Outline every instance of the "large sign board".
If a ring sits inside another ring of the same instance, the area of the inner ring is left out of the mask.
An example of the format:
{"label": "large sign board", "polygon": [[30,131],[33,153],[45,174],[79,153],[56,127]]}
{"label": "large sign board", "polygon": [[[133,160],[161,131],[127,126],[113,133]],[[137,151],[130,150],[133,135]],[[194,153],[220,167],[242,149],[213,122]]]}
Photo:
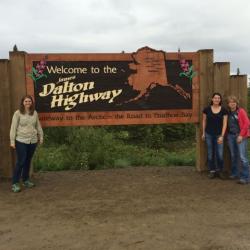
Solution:
{"label": "large sign board", "polygon": [[93,54],[26,54],[26,71],[27,93],[34,97],[36,106],[41,122],[45,126],[65,126],[98,125],[141,124],[158,124],[165,123],[198,122],[199,82],[199,62],[198,53],[194,52],[169,53],[145,47],[133,53]]}

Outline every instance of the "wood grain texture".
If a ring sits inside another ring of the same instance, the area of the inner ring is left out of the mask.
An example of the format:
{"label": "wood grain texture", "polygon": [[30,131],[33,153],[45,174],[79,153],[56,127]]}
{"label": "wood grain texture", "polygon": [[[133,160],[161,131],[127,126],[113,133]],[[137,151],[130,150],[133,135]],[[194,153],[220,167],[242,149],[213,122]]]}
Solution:
{"label": "wood grain texture", "polygon": [[0,130],[0,154],[1,152],[0,161],[0,176],[9,177],[11,176],[13,163],[12,154],[10,146],[9,132],[10,128],[11,116],[11,95],[10,88],[9,65],[9,61],[7,60],[0,60],[0,104],[1,102],[0,109],[0,119],[1,123]]}
{"label": "wood grain texture", "polygon": [[201,50],[199,51],[200,69],[200,85],[199,100],[200,98],[199,112],[198,116],[199,118],[199,122],[196,126],[196,169],[199,171],[203,171],[207,170],[207,152],[205,142],[201,140],[202,132],[202,112],[205,107],[209,104],[209,101],[214,90],[214,81],[213,74],[214,70],[213,65],[213,50]]}

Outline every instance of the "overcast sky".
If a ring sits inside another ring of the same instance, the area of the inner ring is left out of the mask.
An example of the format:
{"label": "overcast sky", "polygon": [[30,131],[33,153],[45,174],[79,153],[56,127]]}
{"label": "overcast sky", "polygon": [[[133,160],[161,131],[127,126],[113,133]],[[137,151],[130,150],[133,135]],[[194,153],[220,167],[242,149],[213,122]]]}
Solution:
{"label": "overcast sky", "polygon": [[179,46],[182,51],[196,51],[200,49],[214,49],[215,61],[229,61],[231,65],[231,72],[235,72],[238,66],[243,74],[250,74],[250,0],[244,0],[162,0],[33,0],[0,0],[0,58],[8,58],[8,53],[16,43],[19,49],[31,53],[52,52],[56,53],[65,52],[74,52],[78,53],[93,52],[132,52],[146,45],[156,49],[162,49],[166,51],[177,51]]}

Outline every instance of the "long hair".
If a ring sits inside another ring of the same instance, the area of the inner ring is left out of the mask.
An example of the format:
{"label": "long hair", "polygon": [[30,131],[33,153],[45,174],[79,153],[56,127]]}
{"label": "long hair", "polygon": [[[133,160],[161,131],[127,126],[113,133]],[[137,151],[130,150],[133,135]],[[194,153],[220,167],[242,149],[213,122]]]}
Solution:
{"label": "long hair", "polygon": [[20,113],[25,114],[25,108],[23,103],[25,99],[30,99],[32,103],[29,110],[29,115],[33,115],[34,113],[34,108],[35,110],[34,106],[34,102],[33,99],[30,95],[26,95],[22,97],[19,109],[20,111]]}
{"label": "long hair", "polygon": [[[216,97],[216,95],[220,97],[220,99],[221,99],[219,104],[221,107],[222,103],[222,95],[220,93],[217,92],[213,93],[213,94],[211,99],[215,98],[214,97],[215,95]],[[213,101],[211,100],[210,105],[213,105]]]}

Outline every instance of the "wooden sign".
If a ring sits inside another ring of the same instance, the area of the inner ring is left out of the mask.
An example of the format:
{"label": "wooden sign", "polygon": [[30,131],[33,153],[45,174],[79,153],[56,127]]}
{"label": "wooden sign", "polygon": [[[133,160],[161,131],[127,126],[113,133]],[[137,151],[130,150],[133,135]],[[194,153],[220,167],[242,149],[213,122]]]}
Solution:
{"label": "wooden sign", "polygon": [[25,54],[27,93],[33,96],[40,119],[43,126],[66,126],[99,125],[140,124],[158,124],[163,123],[198,122],[199,88],[199,63],[198,53],[168,53],[145,47],[134,53],[100,54]]}

